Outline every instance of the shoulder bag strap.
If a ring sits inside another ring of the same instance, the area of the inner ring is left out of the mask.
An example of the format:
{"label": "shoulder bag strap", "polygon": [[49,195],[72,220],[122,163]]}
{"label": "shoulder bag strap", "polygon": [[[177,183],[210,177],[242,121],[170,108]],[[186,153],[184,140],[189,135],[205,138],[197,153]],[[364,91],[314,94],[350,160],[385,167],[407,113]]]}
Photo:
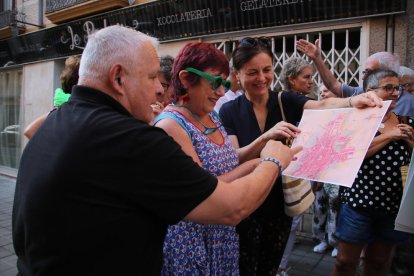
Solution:
{"label": "shoulder bag strap", "polygon": [[287,122],[286,121],[286,119],[283,107],[281,96],[283,92],[284,91],[282,91],[278,93],[278,100],[279,106],[281,113],[283,121]]}

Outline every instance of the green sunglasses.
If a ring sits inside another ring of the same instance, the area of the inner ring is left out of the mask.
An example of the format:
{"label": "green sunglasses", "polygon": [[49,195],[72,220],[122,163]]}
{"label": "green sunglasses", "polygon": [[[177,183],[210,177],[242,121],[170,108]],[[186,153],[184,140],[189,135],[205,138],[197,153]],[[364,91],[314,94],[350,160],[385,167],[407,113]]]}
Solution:
{"label": "green sunglasses", "polygon": [[226,89],[230,89],[231,87],[231,82],[222,78],[221,76],[212,76],[204,72],[191,67],[189,67],[185,69],[187,71],[195,74],[209,81],[210,85],[213,90],[217,90],[222,84]]}

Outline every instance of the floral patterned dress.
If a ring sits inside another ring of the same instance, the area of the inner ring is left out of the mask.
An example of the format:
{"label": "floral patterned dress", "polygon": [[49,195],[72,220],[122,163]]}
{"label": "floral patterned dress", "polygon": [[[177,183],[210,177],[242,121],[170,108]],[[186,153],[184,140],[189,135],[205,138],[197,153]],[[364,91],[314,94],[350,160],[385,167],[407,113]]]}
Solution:
{"label": "floral patterned dress", "polygon": [[[234,226],[206,225],[185,221],[181,221],[177,224],[169,226],[164,242],[163,253],[163,262],[162,275],[239,275],[239,238]],[[186,129],[204,169],[216,176],[223,174],[235,168],[239,164],[237,155],[235,150],[227,136],[225,129],[221,126],[219,129],[224,139],[224,144],[216,144],[211,140],[196,127],[182,114],[176,110],[166,109],[161,114],[159,118],[170,118],[175,120]],[[211,113],[209,117],[218,125],[222,124],[215,113]]]}

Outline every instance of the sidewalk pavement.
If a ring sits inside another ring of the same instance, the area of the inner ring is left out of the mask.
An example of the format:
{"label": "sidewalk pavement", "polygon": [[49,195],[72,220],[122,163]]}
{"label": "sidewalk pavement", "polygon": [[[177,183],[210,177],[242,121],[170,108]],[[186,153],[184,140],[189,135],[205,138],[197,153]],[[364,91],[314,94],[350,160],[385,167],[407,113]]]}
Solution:
{"label": "sidewalk pavement", "polygon": [[0,175],[0,275],[5,276],[17,275],[16,262],[16,255],[15,257],[12,241],[12,236],[11,232],[12,226],[12,209],[14,193],[15,185],[15,179],[3,176]]}
{"label": "sidewalk pavement", "polygon": [[[16,255],[15,257],[12,241],[11,227],[12,221],[12,209],[15,186],[15,179],[0,175],[0,276],[9,276],[17,274],[16,263]],[[331,257],[330,250],[323,254],[314,253],[312,250],[315,244],[312,240],[305,236],[298,236],[297,239],[298,243],[294,247],[287,268],[289,276],[305,276],[309,275],[316,276],[325,276],[330,275],[334,264],[335,258]]]}

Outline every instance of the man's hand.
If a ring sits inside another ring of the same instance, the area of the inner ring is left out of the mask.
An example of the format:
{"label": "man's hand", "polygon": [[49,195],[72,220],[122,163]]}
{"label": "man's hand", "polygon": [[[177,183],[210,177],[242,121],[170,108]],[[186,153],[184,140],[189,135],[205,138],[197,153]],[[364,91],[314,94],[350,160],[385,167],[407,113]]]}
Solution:
{"label": "man's hand", "polygon": [[299,51],[303,53],[307,56],[313,60],[320,57],[321,53],[321,50],[319,46],[319,39],[316,39],[315,44],[313,44],[310,42],[306,40],[301,39],[296,42],[296,46]]}
{"label": "man's hand", "polygon": [[360,94],[361,95],[354,96],[349,99],[349,102],[352,107],[361,108],[369,107],[373,107],[377,106],[378,107],[382,107],[382,99],[377,96],[374,91],[368,91],[368,92]]}
{"label": "man's hand", "polygon": [[295,154],[296,154],[302,150],[302,149],[301,145],[300,147],[290,148],[284,145],[279,141],[277,141],[271,140],[266,143],[266,145],[261,152],[261,158],[265,158],[269,157],[274,158],[281,162],[282,166],[282,170],[286,168],[290,163],[293,160],[295,160]]}

